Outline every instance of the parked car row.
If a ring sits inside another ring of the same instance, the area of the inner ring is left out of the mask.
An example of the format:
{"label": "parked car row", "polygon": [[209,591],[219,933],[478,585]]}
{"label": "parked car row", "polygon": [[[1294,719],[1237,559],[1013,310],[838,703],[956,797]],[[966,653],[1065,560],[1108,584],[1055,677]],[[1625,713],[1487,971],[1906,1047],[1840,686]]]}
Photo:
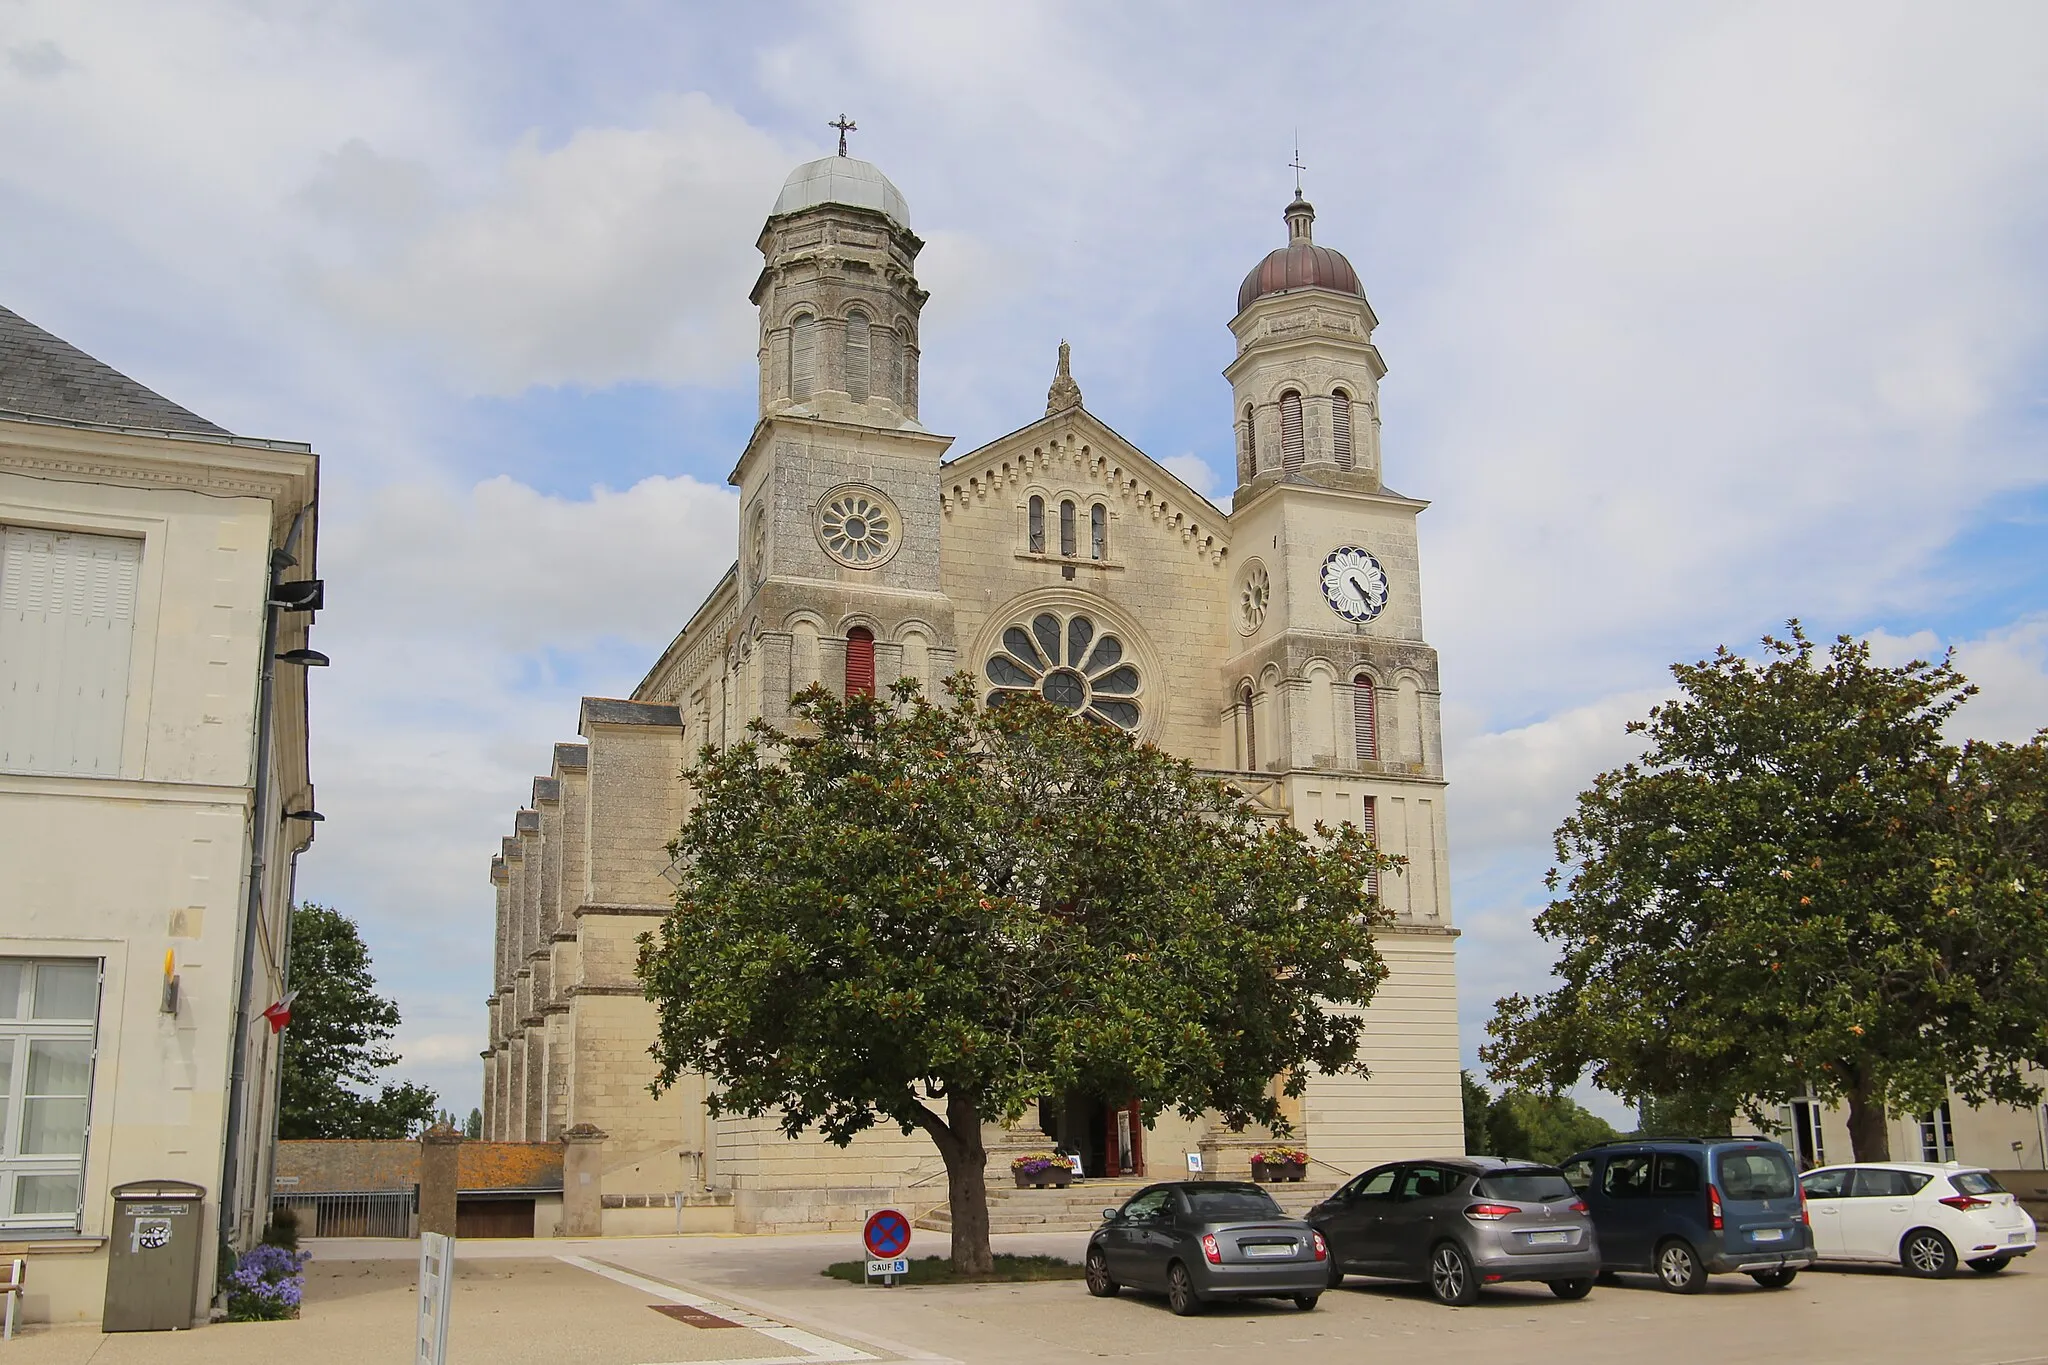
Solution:
{"label": "parked car row", "polygon": [[1824,1167],[1801,1176],[1781,1144],[1760,1138],[1622,1140],[1590,1149],[1557,1166],[1476,1155],[1393,1162],[1358,1175],[1299,1219],[1287,1217],[1263,1186],[1225,1182],[1170,1182],[1148,1187],[1105,1216],[1088,1243],[1085,1266],[1089,1292],[1110,1297],[1124,1287],[1165,1292],[1175,1313],[1194,1313],[1212,1299],[1284,1296],[1306,1311],[1350,1273],[1418,1282],[1445,1304],[1470,1305],[1486,1285],[1541,1281],[1562,1299],[1579,1299],[1619,1272],[1647,1272],[1671,1292],[1698,1293],[1713,1274],[1744,1273],[1766,1288],[1782,1288],[1816,1261],[1894,1262],[1915,1276],[1946,1276],[1962,1265],[1993,1274],[2036,1248],[2034,1221],[1985,1169],[1908,1163]]}

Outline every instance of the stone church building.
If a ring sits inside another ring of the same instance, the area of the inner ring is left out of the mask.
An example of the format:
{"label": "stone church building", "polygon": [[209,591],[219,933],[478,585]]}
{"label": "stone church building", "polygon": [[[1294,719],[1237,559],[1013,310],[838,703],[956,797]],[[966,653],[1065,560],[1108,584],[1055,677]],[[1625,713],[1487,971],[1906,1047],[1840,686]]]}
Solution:
{"label": "stone church building", "polygon": [[[1380,886],[1395,918],[1379,941],[1391,972],[1370,1012],[1367,1078],[1314,1076],[1296,1130],[1329,1176],[1400,1155],[1463,1149],[1437,659],[1424,637],[1416,519],[1427,504],[1384,483],[1375,316],[1351,263],[1313,238],[1314,209],[1298,195],[1285,209],[1286,240],[1248,273],[1236,295],[1229,383],[1238,478],[1230,513],[1220,511],[1086,408],[1063,346],[1043,416],[965,455],[920,420],[918,239],[905,198],[876,167],[841,153],[792,172],[759,233],[759,420],[730,477],[741,493],[736,560],[627,699],[584,698],[577,743],[560,743],[490,865],[497,896],[497,952],[483,1095],[488,1139],[602,1138],[607,1232],[689,1227],[790,1228],[842,1223],[881,1201],[943,1202],[942,1164],[926,1136],[872,1131],[846,1149],[781,1135],[772,1119],[707,1118],[701,1079],[652,1097],[654,1016],[633,975],[636,935],[655,927],[673,897],[666,843],[681,825],[690,794],[678,775],[701,745],[728,743],[755,717],[784,722],[792,695],[814,681],[848,691],[972,670],[991,693],[1032,691],[1222,774],[1278,819],[1360,823],[1407,866]],[[1044,1105],[1015,1132],[990,1135],[992,1177],[1006,1152],[1058,1141],[1083,1154],[1090,1176],[1165,1177],[1200,1152],[1209,1173],[1244,1173],[1253,1138],[1166,1114],[1148,1129],[1124,1096],[1069,1095]]]}

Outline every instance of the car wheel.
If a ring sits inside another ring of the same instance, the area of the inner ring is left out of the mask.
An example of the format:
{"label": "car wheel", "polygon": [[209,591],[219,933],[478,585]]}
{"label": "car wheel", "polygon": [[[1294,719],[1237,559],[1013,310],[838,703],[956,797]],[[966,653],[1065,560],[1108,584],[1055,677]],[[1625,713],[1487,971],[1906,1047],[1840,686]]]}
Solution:
{"label": "car wheel", "polygon": [[2011,1258],[2002,1254],[1967,1263],[1970,1269],[1981,1274],[1995,1274],[2005,1269],[2010,1263]]}
{"label": "car wheel", "polygon": [[1593,1285],[1591,1278],[1575,1278],[1548,1281],[1551,1292],[1561,1300],[1573,1301],[1586,1298],[1590,1293]]}
{"label": "car wheel", "polygon": [[1469,1259],[1458,1244],[1447,1242],[1439,1245],[1432,1253],[1430,1265],[1430,1286],[1435,1297],[1442,1303],[1452,1306],[1468,1306],[1477,1301],[1479,1287]]}
{"label": "car wheel", "polygon": [[1751,1277],[1759,1285],[1768,1289],[1781,1289],[1793,1284],[1798,1272],[1796,1267],[1786,1267],[1767,1271],[1754,1272]]}
{"label": "car wheel", "polygon": [[1901,1263],[1906,1272],[1919,1277],[1939,1278],[1952,1276],[1957,1268],[1957,1256],[1952,1244],[1943,1234],[1928,1228],[1917,1228],[1907,1234],[1901,1244]]}
{"label": "car wheel", "polygon": [[1316,1293],[1305,1293],[1295,1295],[1292,1300],[1297,1309],[1304,1312],[1313,1311],[1319,1302],[1320,1294]]}
{"label": "car wheel", "polygon": [[1707,1279],[1707,1274],[1696,1253],[1689,1243],[1679,1239],[1672,1239],[1660,1245],[1656,1252],[1655,1268],[1659,1284],[1668,1291],[1688,1294],[1697,1293],[1704,1289]]}
{"label": "car wheel", "polygon": [[1203,1305],[1193,1286],[1190,1274],[1184,1264],[1177,1261],[1170,1266],[1168,1276],[1168,1299],[1170,1308],[1176,1315],[1188,1316],[1199,1314],[1202,1310]]}
{"label": "car wheel", "polygon": [[1121,1286],[1110,1273],[1104,1253],[1098,1247],[1089,1250],[1085,1259],[1085,1281],[1089,1294],[1098,1297],[1113,1297],[1119,1293]]}

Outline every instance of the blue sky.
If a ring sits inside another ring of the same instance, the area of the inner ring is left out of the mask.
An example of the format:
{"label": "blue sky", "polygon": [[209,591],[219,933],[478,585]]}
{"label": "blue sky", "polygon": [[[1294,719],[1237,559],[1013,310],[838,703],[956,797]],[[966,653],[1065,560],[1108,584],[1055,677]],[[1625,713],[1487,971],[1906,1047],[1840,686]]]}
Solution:
{"label": "blue sky", "polygon": [[1092,411],[1217,497],[1230,465],[1226,324],[1241,275],[1279,241],[1297,129],[1320,240],[1350,255],[1381,319],[1387,481],[1435,504],[1423,519],[1426,628],[1441,652],[1467,1053],[1498,994],[1541,987],[1549,956],[1528,930],[1555,825],[1592,774],[1628,754],[1622,725],[1662,695],[1667,667],[1803,616],[1816,632],[1869,632],[1893,656],[1953,647],[1984,688],[1963,728],[2017,738],[2048,720],[2048,13],[2036,5],[1209,5],[285,3],[0,2],[0,301],[236,432],[311,441],[324,457],[322,569],[332,588],[315,639],[336,665],[313,680],[322,829],[300,885],[358,917],[405,1018],[406,1073],[475,1103],[489,952],[488,854],[584,695],[626,691],[732,557],[734,509],[724,480],[752,422],[753,237],[787,169],[830,148],[834,114],[859,120],[854,146],[902,187],[926,245],[923,416],[964,451],[1037,415],[1062,336]]}

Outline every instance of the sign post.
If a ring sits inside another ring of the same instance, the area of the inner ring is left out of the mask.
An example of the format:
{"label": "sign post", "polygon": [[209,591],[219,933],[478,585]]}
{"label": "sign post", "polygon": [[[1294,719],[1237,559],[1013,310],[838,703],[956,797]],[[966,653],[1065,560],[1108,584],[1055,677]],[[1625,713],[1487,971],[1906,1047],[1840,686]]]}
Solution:
{"label": "sign post", "polygon": [[422,1234],[419,1279],[419,1302],[415,1365],[445,1365],[447,1353],[448,1323],[452,1297],[455,1239],[447,1235],[428,1232]]}
{"label": "sign post", "polygon": [[912,1233],[910,1221],[902,1212],[892,1209],[882,1209],[871,1214],[863,1229],[863,1242],[868,1255],[864,1277],[864,1284],[880,1278],[885,1287],[893,1287],[899,1278],[908,1277],[907,1251]]}

